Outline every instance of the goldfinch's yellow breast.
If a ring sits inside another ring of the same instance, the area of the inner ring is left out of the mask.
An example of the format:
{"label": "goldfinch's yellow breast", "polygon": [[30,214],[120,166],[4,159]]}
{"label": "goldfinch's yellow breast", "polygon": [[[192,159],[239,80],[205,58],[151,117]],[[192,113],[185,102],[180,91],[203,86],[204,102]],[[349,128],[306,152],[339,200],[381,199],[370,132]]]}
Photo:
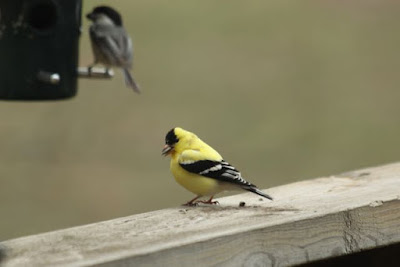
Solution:
{"label": "goldfinch's yellow breast", "polygon": [[199,196],[210,196],[218,193],[222,191],[222,189],[218,181],[214,179],[202,176],[188,172],[182,168],[179,164],[177,160],[171,159],[170,169],[176,181],[182,186],[189,191]]}

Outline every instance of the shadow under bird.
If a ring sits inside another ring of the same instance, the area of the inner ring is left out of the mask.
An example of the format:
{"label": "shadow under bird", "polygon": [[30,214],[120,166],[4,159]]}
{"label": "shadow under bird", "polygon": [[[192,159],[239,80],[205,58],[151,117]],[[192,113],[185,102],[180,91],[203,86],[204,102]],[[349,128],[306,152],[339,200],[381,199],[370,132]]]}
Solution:
{"label": "shadow under bird", "polygon": [[[194,134],[181,128],[177,127],[169,131],[165,138],[165,145],[162,151],[163,156],[171,155],[170,169],[177,182],[185,188],[195,194],[196,197],[183,205],[192,206],[200,203],[211,204],[217,204],[218,202],[212,200],[215,194],[227,190],[246,190],[273,201],[272,197],[265,193],[249,182],[245,180],[237,169],[224,160],[220,154]],[[202,196],[209,196],[210,198],[206,201],[195,201]]]}
{"label": "shadow under bird", "polygon": [[91,43],[94,56],[94,63],[88,68],[90,69],[97,64],[102,64],[108,67],[120,67],[123,71],[126,86],[132,88],[135,92],[140,93],[140,89],[130,72],[133,62],[133,47],[131,39],[124,28],[121,15],[114,9],[108,6],[99,6],[94,8],[92,12],[87,14],[86,17],[93,22],[89,29]]}

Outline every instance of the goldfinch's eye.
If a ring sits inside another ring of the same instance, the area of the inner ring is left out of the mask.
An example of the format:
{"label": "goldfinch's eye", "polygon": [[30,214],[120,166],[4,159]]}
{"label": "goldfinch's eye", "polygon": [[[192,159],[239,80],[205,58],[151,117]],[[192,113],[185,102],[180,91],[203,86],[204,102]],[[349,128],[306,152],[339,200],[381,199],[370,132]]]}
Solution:
{"label": "goldfinch's eye", "polygon": [[165,141],[167,145],[172,145],[176,144],[179,140],[175,134],[174,131],[174,129],[173,129],[169,131],[166,136]]}

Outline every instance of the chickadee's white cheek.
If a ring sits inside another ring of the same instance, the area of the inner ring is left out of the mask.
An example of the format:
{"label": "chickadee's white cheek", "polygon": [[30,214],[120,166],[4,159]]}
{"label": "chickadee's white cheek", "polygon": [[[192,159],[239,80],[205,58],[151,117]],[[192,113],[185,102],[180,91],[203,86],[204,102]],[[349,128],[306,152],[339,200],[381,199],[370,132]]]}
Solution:
{"label": "chickadee's white cheek", "polygon": [[114,25],[114,23],[108,16],[104,15],[98,15],[100,16],[96,16],[96,22],[97,24],[106,25]]}

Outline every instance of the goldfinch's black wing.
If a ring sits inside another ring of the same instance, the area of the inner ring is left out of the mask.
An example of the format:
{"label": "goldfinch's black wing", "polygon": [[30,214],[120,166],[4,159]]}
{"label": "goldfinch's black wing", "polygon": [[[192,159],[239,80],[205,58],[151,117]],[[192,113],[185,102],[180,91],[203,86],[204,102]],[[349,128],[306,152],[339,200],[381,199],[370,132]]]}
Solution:
{"label": "goldfinch's black wing", "polygon": [[227,182],[232,183],[239,185],[246,186],[255,186],[242,178],[241,173],[227,162],[223,160],[222,161],[202,160],[197,161],[191,161],[181,162],[180,166],[187,171],[193,173],[203,176],[215,179],[219,181]]}
{"label": "goldfinch's black wing", "polygon": [[272,200],[272,197],[258,189],[255,185],[250,183],[244,179],[239,171],[234,167],[227,162],[223,160],[219,161],[205,160],[200,160],[196,161],[184,161],[179,163],[182,168],[189,172],[210,178],[212,178],[222,182],[225,182],[235,184],[244,189],[264,197]]}

